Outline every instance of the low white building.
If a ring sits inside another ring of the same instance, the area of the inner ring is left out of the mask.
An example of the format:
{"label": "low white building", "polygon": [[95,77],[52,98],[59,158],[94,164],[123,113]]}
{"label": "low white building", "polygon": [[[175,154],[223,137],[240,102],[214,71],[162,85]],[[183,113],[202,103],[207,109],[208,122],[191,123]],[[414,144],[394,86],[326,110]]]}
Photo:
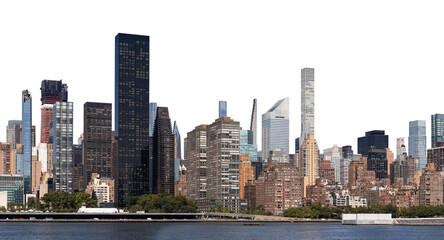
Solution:
{"label": "low white building", "polygon": [[7,191],[4,191],[0,192],[0,207],[5,207],[7,210]]}

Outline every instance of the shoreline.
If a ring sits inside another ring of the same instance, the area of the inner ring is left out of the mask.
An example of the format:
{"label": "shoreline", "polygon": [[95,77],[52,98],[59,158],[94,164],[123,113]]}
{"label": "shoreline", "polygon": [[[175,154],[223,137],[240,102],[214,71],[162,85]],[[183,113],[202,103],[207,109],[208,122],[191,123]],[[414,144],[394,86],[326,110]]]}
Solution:
{"label": "shoreline", "polygon": [[334,219],[327,219],[323,220],[317,219],[290,219],[286,220],[282,219],[274,220],[250,220],[228,219],[216,219],[210,220],[206,219],[200,220],[202,219],[154,219],[150,220],[144,219],[23,219],[18,218],[16,219],[0,219],[0,223],[9,222],[98,222],[102,223],[107,222],[117,222],[148,223],[206,223],[243,223],[246,225],[260,225],[266,223],[340,223],[342,220]]}

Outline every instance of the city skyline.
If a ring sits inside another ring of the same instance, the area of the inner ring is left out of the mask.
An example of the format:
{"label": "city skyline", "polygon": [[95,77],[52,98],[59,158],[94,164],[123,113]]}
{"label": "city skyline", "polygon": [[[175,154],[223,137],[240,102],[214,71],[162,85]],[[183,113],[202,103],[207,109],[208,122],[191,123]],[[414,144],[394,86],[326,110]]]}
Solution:
{"label": "city skyline", "polygon": [[[163,23],[175,33],[170,33],[154,25],[128,27],[129,23],[140,19],[134,16],[116,27],[109,27],[99,34],[91,28],[81,28],[100,23],[92,20],[93,14],[86,14],[84,22],[73,22],[66,6],[54,14],[68,14],[58,21],[84,30],[62,30],[56,34],[45,28],[42,32],[32,31],[31,27],[49,23],[52,27],[54,17],[39,16],[31,23],[18,22],[4,27],[7,33],[17,34],[12,39],[2,39],[2,54],[0,61],[5,68],[0,74],[0,78],[11,82],[1,93],[2,99],[11,102],[5,108],[6,115],[1,116],[0,123],[7,127],[8,120],[20,119],[19,95],[23,89],[29,89],[38,99],[40,83],[45,79],[63,79],[70,87],[70,101],[74,102],[74,140],[82,133],[82,106],[87,101],[114,103],[114,71],[114,35],[120,32],[149,35],[153,40],[151,61],[153,65],[150,100],[169,107],[171,119],[177,121],[183,132],[189,132],[197,125],[214,121],[217,116],[217,102],[223,98],[230,106],[229,116],[239,122],[244,129],[249,129],[251,104],[251,99],[258,98],[258,113],[262,114],[278,99],[290,96],[290,153],[294,153],[293,140],[300,135],[299,103],[300,69],[310,67],[316,68],[316,138],[321,150],[336,144],[340,146],[351,145],[357,150],[357,137],[370,130],[385,130],[390,137],[389,147],[394,150],[398,136],[408,138],[408,121],[426,119],[426,125],[431,126],[430,119],[431,114],[444,112],[435,96],[439,96],[438,88],[429,88],[444,77],[435,60],[444,50],[438,43],[443,41],[442,36],[427,32],[427,38],[413,40],[406,38],[412,32],[433,29],[435,16],[433,12],[415,24],[409,19],[410,15],[418,6],[403,4],[406,11],[398,14],[403,23],[389,17],[390,11],[396,7],[396,3],[390,3],[384,11],[371,6],[360,16],[354,13],[348,13],[343,17],[333,18],[332,23],[311,22],[302,27],[296,20],[308,14],[329,14],[326,9],[320,8],[319,13],[312,10],[313,4],[284,4],[287,9],[257,4],[257,12],[248,13],[255,22],[250,22],[242,18],[243,10],[250,6],[244,2],[237,10],[231,10],[234,19],[224,23],[218,20],[222,11],[217,11],[214,16],[202,13],[197,14],[208,18],[208,24],[214,24],[210,32],[224,34],[228,36],[201,35],[199,29],[185,24],[200,23],[201,19],[187,18],[177,27],[171,22]],[[295,29],[304,30],[314,33],[312,27],[336,37],[316,42],[315,36],[296,42],[302,32],[284,31],[275,27],[290,20]],[[356,27],[363,25],[351,36],[346,27],[333,27],[340,33],[334,33],[328,30],[329,25],[346,22]],[[259,16],[267,7],[284,12],[281,17],[274,19],[264,19]],[[21,63],[29,67],[27,72],[17,70],[18,65],[15,54],[21,55],[25,50],[29,58]],[[258,47],[266,45],[268,51],[264,65],[257,65]],[[36,40],[22,49],[23,30],[30,30]],[[372,23],[366,20],[372,9],[381,14],[381,18]],[[142,16],[153,21],[164,18],[150,10]],[[414,100],[404,97],[427,89],[428,94]],[[264,26],[269,34],[263,39],[256,39],[260,26]],[[82,31],[89,33],[95,39],[81,40],[73,35],[81,35]],[[38,115],[32,119],[39,139],[40,119]],[[187,63],[185,56],[190,57],[191,50],[196,51],[197,56],[192,64]],[[180,42],[176,36],[184,26],[189,31]],[[186,102],[197,107],[192,110],[193,118],[188,117],[185,97]],[[405,61],[404,47],[410,46],[421,50],[412,50]],[[230,64],[221,68],[215,61],[218,57]],[[344,57],[337,61],[333,58],[338,54],[336,49],[342,49]],[[258,125],[257,146],[261,146],[261,125]],[[306,7],[307,13],[289,11],[296,7]],[[400,24],[399,34],[393,34],[390,26]],[[33,113],[39,113],[39,101],[33,101]],[[198,94],[191,94],[182,90],[192,88],[200,90]],[[219,90],[212,92],[210,86],[219,82]],[[385,117],[366,114],[373,109]],[[166,7],[166,5],[147,4],[153,9]],[[362,61],[369,57],[374,60],[357,65],[352,63]],[[341,109],[347,107],[352,111],[340,116]],[[119,6],[111,4],[111,13],[117,12]],[[430,127],[427,131],[427,146],[430,146]],[[228,44],[217,50],[215,45],[224,42]],[[356,17],[356,23],[349,23],[347,17]],[[6,134],[0,134],[0,141],[6,142]],[[104,19],[113,22],[112,15],[105,15]],[[168,94],[173,84],[178,91]],[[247,24],[251,31],[246,33],[242,30]],[[387,56],[383,59],[377,58],[382,51]],[[378,40],[387,34],[391,39]],[[181,72],[184,76],[175,75],[169,72]],[[421,85],[413,84],[417,79],[421,79]],[[238,35],[235,42],[231,37],[233,33]],[[35,14],[26,10],[24,14],[31,16]],[[44,13],[49,10],[36,7]],[[95,9],[99,6],[93,4],[90,9]],[[190,50],[181,49],[187,44]],[[180,18],[181,12],[173,11]],[[0,20],[8,18],[8,12]],[[77,63],[68,62],[70,57]],[[204,80],[211,83],[203,85]],[[347,72],[342,70],[347,65]],[[359,54],[353,52],[358,48]],[[270,26],[263,24],[269,21]],[[206,59],[204,64],[200,58]],[[426,66],[428,71],[422,71]],[[227,26],[234,28],[227,30]],[[369,37],[372,32],[375,36]],[[356,43],[350,44],[353,39]]]}

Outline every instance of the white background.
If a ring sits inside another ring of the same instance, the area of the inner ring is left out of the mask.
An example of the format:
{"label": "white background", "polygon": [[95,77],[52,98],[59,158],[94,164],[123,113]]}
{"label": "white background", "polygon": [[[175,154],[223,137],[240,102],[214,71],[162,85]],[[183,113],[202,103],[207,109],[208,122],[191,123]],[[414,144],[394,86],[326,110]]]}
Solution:
{"label": "white background", "polygon": [[150,35],[150,100],[169,108],[171,120],[177,120],[182,137],[200,123],[210,124],[218,117],[218,100],[228,100],[228,115],[240,122],[242,127],[249,128],[253,97],[258,99],[258,141],[260,150],[261,116],[279,99],[290,97],[290,153],[294,152],[294,139],[300,135],[300,68],[315,67],[315,135],[321,150],[335,145],[352,145],[356,153],[357,137],[363,136],[365,131],[380,129],[390,135],[390,147],[396,152],[396,137],[408,137],[408,123],[412,120],[427,120],[428,147],[430,147],[430,115],[436,113],[444,113],[443,96],[444,64],[444,18],[442,1],[259,1],[182,1],[49,1],[1,1],[0,6],[0,96],[1,105],[0,124],[5,129],[0,135],[0,140],[5,141],[7,120],[21,118],[21,91],[28,88],[33,94],[33,123],[40,132],[40,84],[43,79],[61,80],[69,86],[69,100],[74,102],[74,134],[76,142],[83,129],[83,104],[87,101],[114,103],[114,37],[118,32],[146,35]]}

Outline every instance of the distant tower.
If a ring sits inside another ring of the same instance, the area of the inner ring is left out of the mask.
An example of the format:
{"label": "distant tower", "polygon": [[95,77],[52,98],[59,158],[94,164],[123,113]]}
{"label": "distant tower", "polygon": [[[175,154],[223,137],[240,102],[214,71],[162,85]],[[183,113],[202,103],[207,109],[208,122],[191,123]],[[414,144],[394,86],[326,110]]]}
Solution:
{"label": "distant tower", "polygon": [[181,158],[182,160],[181,149],[181,136],[176,121],[174,121],[173,131],[174,139],[174,159],[175,163],[174,164],[175,178],[175,182],[179,181],[180,163]]}
{"label": "distant tower", "polygon": [[314,83],[315,85],[314,78],[314,68],[305,68],[301,70],[301,137],[299,141],[302,145],[308,134],[315,134],[315,117],[314,112],[315,114],[314,103],[315,98]]}
{"label": "distant tower", "polygon": [[426,167],[427,161],[426,135],[426,121],[422,120],[418,120],[414,121],[409,121],[409,126],[408,151],[409,155],[416,159],[418,161],[416,165],[416,170],[420,170],[425,167]]}
{"label": "distant tower", "polygon": [[402,154],[407,152],[406,151],[405,141],[404,137],[401,137],[396,139],[397,141],[397,147],[396,154],[398,160]]}
{"label": "distant tower", "polygon": [[253,107],[252,111],[250,127],[250,131],[252,131],[253,135],[253,144],[257,145],[257,99],[254,99],[253,102]]}
{"label": "distant tower", "polygon": [[431,138],[432,148],[436,148],[438,142],[444,142],[444,114],[435,114],[431,116]]}
{"label": "distant tower", "polygon": [[149,103],[149,135],[152,136],[153,136],[154,125],[156,117],[157,109],[157,104],[156,102],[153,102]]}
{"label": "distant tower", "polygon": [[227,115],[227,102],[225,101],[219,101],[219,118],[224,117],[228,116]]}
{"label": "distant tower", "polygon": [[32,165],[32,99],[31,92],[27,90],[23,90],[22,93],[22,134],[23,150],[24,158],[23,165],[24,187],[24,194],[28,194],[32,193],[31,172],[32,168],[31,163]]}
{"label": "distant tower", "polygon": [[270,150],[280,149],[284,150],[288,160],[289,150],[289,98],[284,98],[275,103],[266,113],[262,115],[262,158],[264,162],[268,162],[269,154]]}

